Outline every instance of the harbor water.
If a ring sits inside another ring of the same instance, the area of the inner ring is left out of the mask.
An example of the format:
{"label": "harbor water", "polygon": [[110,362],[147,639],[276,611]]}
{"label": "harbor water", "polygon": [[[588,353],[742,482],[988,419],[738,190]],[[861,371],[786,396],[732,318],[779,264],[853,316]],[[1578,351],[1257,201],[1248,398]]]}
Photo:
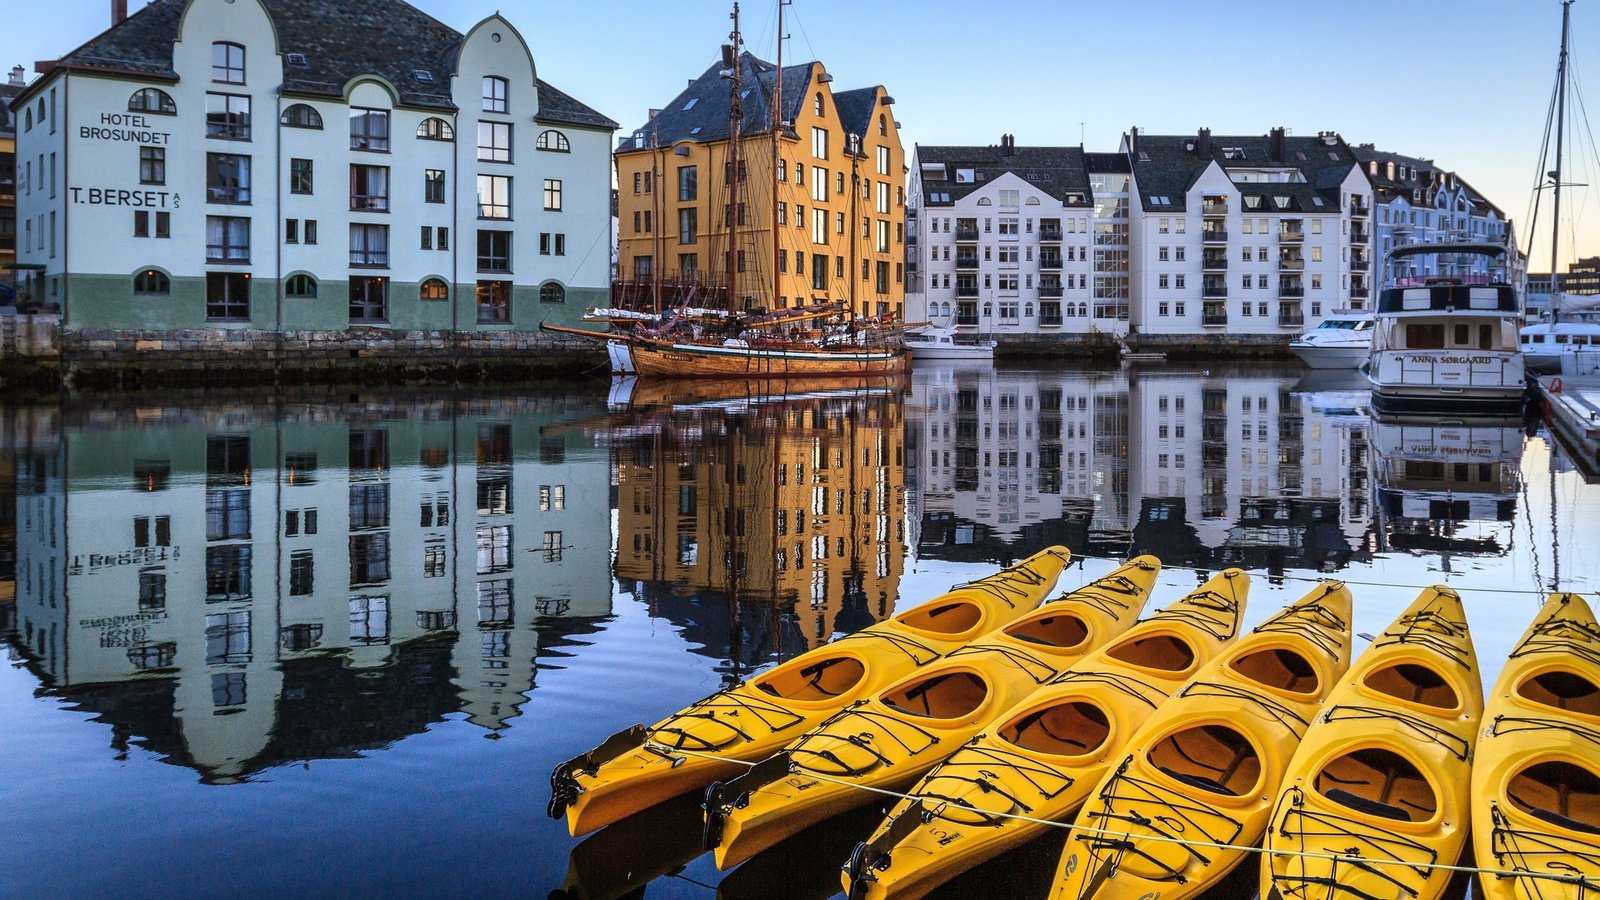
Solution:
{"label": "harbor water", "polygon": [[[1136,552],[1165,562],[1150,610],[1176,599],[1222,567],[1239,566],[1251,574],[1247,627],[1331,577],[1353,584],[1355,631],[1375,635],[1429,583],[1462,592],[1487,687],[1548,589],[1600,590],[1600,485],[1585,483],[1538,419],[1374,419],[1359,377],[1296,368],[1063,370],[920,363],[906,381],[665,385],[568,381],[495,391],[360,390],[280,394],[83,396],[0,408],[0,784],[0,895],[155,897],[491,893],[569,897],[825,897],[838,893],[838,866],[876,824],[881,802],[822,825],[723,874],[700,849],[699,797],[686,797],[579,840],[545,812],[551,768],[632,724],[653,721],[752,672],[874,622],[1053,543],[1074,552],[1061,587],[1078,587]],[[944,896],[1043,896],[1063,835],[1051,835],[948,884]]]}

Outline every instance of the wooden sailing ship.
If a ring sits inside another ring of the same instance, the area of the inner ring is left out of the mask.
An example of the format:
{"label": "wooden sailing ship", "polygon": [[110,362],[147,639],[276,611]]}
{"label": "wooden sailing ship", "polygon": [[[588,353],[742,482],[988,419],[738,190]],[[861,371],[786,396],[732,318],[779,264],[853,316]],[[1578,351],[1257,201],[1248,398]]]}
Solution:
{"label": "wooden sailing ship", "polygon": [[[782,7],[780,3],[778,65],[772,71],[770,132],[772,149],[770,218],[773,270],[769,281],[758,272],[746,275],[739,228],[745,221],[741,191],[746,165],[741,146],[744,135],[744,100],[751,92],[743,71],[754,63],[742,50],[738,4],[734,5],[730,43],[723,45],[720,75],[729,81],[726,165],[728,247],[724,253],[725,273],[680,272],[664,280],[660,273],[661,242],[653,240],[649,273],[635,271],[632,278],[620,277],[613,293],[613,308],[590,310],[584,320],[608,325],[608,332],[544,324],[546,330],[605,342],[612,374],[654,377],[709,378],[873,376],[905,372],[909,361],[895,317],[887,312],[854,314],[854,278],[843,277],[852,299],[788,304],[779,300],[782,258],[778,186],[781,171],[779,143],[792,129],[783,117]],[[838,276],[853,274],[855,259],[847,273],[840,256]],[[826,264],[827,256],[813,255],[813,265]],[[661,173],[651,165],[659,191]],[[764,307],[757,298],[771,292]],[[841,213],[838,224],[842,234],[845,221]]]}

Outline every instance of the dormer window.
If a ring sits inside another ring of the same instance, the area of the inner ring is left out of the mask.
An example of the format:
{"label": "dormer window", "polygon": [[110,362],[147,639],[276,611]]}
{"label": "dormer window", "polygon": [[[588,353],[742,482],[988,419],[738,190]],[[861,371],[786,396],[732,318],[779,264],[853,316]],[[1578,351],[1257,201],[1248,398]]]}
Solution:
{"label": "dormer window", "polygon": [[245,48],[241,45],[229,42],[214,42],[213,49],[212,80],[216,82],[242,85],[245,81]]}
{"label": "dormer window", "polygon": [[483,79],[483,111],[495,113],[508,113],[508,103],[509,83],[507,79],[496,76],[488,76]]}

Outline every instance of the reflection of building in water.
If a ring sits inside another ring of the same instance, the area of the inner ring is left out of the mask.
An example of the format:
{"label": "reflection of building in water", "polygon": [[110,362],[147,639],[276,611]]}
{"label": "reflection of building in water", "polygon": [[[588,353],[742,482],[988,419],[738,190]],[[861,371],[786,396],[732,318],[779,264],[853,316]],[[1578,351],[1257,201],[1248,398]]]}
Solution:
{"label": "reflection of building in water", "polygon": [[1372,420],[1374,501],[1384,526],[1377,531],[1383,549],[1460,554],[1500,554],[1505,550],[1500,529],[1473,528],[1472,523],[1512,523],[1516,515],[1524,439],[1521,421],[1513,419],[1447,423],[1377,416]]}
{"label": "reflection of building in water", "polygon": [[[614,438],[618,520],[617,578],[632,583],[658,614],[685,620],[687,635],[703,643],[711,655],[747,661],[824,642],[833,634],[867,626],[894,611],[905,554],[903,399],[896,390],[785,397],[779,394],[733,404],[640,410]],[[749,603],[728,604],[729,596]]]}
{"label": "reflection of building in water", "polygon": [[1174,565],[1338,568],[1364,549],[1371,516],[1367,507],[1367,455],[1364,420],[1348,409],[1319,402],[1317,394],[1293,394],[1291,378],[1279,374],[1137,373],[1004,372],[933,368],[918,370],[907,428],[921,515],[920,552],[934,557],[1011,559],[1056,541],[1093,556],[1153,552]]}
{"label": "reflection of building in water", "polygon": [[1128,385],[1125,373],[1011,373],[985,368],[932,367],[918,369],[908,423],[908,446],[915,471],[911,481],[920,486],[920,548],[926,556],[964,560],[1009,561],[1055,542],[1079,548],[1104,545],[1120,553],[1128,537]]}
{"label": "reflection of building in water", "polygon": [[164,412],[165,421],[67,429],[52,453],[19,454],[17,643],[47,684],[210,777],[225,780],[285,759],[335,755],[390,742],[458,709],[486,729],[504,728],[531,689],[541,637],[562,631],[548,617],[606,615],[611,610],[608,585],[584,574],[609,546],[605,458],[548,411],[507,401],[463,412],[446,405],[344,410],[331,419],[316,411],[275,422],[228,411]]}

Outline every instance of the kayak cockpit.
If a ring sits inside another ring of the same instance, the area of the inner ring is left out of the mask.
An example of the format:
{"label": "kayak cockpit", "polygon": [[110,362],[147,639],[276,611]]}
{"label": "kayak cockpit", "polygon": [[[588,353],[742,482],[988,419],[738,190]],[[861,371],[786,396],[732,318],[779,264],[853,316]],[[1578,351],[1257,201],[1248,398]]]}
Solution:
{"label": "kayak cockpit", "polygon": [[1461,703],[1457,693],[1445,678],[1432,668],[1414,663],[1399,663],[1377,669],[1366,676],[1363,683],[1370,689],[1408,703],[1449,711],[1457,709]]}
{"label": "kayak cockpit", "polygon": [[1005,633],[1017,639],[1062,650],[1070,651],[1082,645],[1089,637],[1089,626],[1077,615],[1063,614],[1042,618],[1031,619],[1006,629]]}
{"label": "kayak cockpit", "polygon": [[1517,694],[1526,700],[1545,706],[1600,718],[1600,687],[1585,677],[1569,670],[1554,670],[1545,672],[1523,680],[1516,688]]}
{"label": "kayak cockpit", "polygon": [[1212,793],[1227,796],[1246,796],[1253,792],[1261,776],[1261,760],[1253,744],[1241,732],[1222,724],[1206,724],[1178,731],[1159,741],[1148,753],[1149,761],[1162,773],[1179,782]]}
{"label": "kayak cockpit", "polygon": [[754,684],[757,689],[769,695],[797,701],[819,701],[839,697],[858,685],[866,672],[865,664],[853,655],[842,655],[822,659],[808,665],[797,667],[781,667],[755,680]]}
{"label": "kayak cockpit", "polygon": [[1438,800],[1434,790],[1424,775],[1410,762],[1398,754],[1381,748],[1368,747],[1343,755],[1332,761],[1315,777],[1315,789],[1331,801],[1371,816],[1409,822],[1428,821],[1437,811]]}
{"label": "kayak cockpit", "polygon": [[1093,752],[1102,746],[1110,734],[1110,722],[1104,711],[1094,703],[1078,700],[1056,704],[1027,713],[1001,726],[996,732],[1001,739],[1019,747],[1041,753],[1064,756],[1076,756]]}
{"label": "kayak cockpit", "polygon": [[985,680],[974,673],[966,671],[955,671],[935,674],[908,682],[884,694],[881,699],[887,705],[897,710],[914,715],[940,719],[951,719],[968,715],[982,704],[990,690]]}
{"label": "kayak cockpit", "polygon": [[1600,776],[1593,771],[1565,761],[1547,761],[1527,767],[1516,774],[1507,785],[1506,796],[1518,807],[1543,821],[1586,834],[1600,835]]}
{"label": "kayak cockpit", "polygon": [[1173,634],[1159,634],[1142,638],[1136,638],[1118,644],[1105,651],[1108,657],[1127,664],[1153,670],[1169,672],[1183,672],[1195,664],[1196,654],[1189,642]]}
{"label": "kayak cockpit", "polygon": [[933,634],[959,636],[977,626],[982,618],[982,611],[976,603],[968,601],[959,601],[924,605],[914,608],[898,618],[901,623],[910,628]]}
{"label": "kayak cockpit", "polygon": [[1315,668],[1302,654],[1287,648],[1270,648],[1242,655],[1230,662],[1229,667],[1240,675],[1260,685],[1281,691],[1309,695],[1319,690],[1319,678]]}

